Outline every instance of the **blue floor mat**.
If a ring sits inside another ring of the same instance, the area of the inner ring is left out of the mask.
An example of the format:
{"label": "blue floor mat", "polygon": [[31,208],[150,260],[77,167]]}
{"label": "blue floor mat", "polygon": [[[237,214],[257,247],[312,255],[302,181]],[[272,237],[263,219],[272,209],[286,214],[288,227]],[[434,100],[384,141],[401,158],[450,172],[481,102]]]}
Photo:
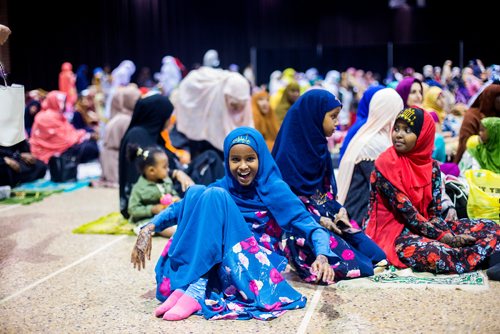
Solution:
{"label": "blue floor mat", "polygon": [[28,183],[24,183],[13,189],[13,191],[24,191],[28,190],[35,191],[46,191],[61,190],[65,192],[69,192],[83,188],[88,186],[92,180],[97,180],[99,177],[89,177],[73,182],[56,183],[49,180],[43,179],[38,180]]}

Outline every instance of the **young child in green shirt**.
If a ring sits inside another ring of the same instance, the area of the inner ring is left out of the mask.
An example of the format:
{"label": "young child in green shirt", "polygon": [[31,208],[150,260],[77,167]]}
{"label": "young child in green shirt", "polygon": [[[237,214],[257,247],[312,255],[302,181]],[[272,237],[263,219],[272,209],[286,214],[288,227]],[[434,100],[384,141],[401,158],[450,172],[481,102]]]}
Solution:
{"label": "young child in green shirt", "polygon": [[[129,218],[130,222],[136,225],[134,232],[138,233],[142,226],[149,223],[153,217],[174,202],[180,200],[178,195],[173,186],[173,182],[168,176],[168,158],[166,154],[160,147],[154,146],[143,148],[135,144],[131,144],[127,145],[128,160],[135,163],[141,174],[138,180],[134,185],[131,191],[128,207]],[[171,226],[158,234],[168,238],[172,236],[176,230],[176,226]]]}

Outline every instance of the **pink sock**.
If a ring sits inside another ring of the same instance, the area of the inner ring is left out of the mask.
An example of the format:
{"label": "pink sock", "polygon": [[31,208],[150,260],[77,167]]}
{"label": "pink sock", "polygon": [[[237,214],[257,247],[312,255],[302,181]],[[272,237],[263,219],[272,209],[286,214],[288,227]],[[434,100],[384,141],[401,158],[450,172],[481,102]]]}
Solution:
{"label": "pink sock", "polygon": [[197,300],[185,294],[183,294],[179,299],[173,308],[172,308],[164,314],[163,319],[166,320],[173,321],[182,320],[187,318],[194,313],[201,310],[201,306]]}
{"label": "pink sock", "polygon": [[184,293],[182,290],[177,289],[168,297],[166,301],[162,303],[159,307],[156,308],[154,313],[156,317],[161,317],[175,305],[179,299]]}

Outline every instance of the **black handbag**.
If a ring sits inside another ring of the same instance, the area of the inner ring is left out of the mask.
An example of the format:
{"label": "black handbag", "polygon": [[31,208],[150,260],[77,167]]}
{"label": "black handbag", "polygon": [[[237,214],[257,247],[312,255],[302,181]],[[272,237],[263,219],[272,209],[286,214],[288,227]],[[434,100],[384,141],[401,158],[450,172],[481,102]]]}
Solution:
{"label": "black handbag", "polygon": [[52,156],[49,161],[49,169],[52,183],[53,181],[58,183],[63,182],[71,182],[77,180],[77,174],[78,160],[77,156],[69,152],[65,152],[59,156]]}

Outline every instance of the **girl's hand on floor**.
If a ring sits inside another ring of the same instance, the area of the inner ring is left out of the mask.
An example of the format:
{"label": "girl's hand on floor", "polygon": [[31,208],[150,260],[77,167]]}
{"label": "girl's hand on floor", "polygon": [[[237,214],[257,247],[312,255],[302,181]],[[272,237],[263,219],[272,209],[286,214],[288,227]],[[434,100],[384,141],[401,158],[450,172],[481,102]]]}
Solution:
{"label": "girl's hand on floor", "polygon": [[311,271],[315,274],[316,274],[317,278],[316,282],[319,282],[321,280],[325,283],[330,283],[334,281],[334,279],[335,275],[333,270],[330,265],[326,256],[321,254],[316,257],[316,260],[312,263],[311,267]]}
{"label": "girl's hand on floor", "polygon": [[151,259],[152,239],[152,235],[155,227],[152,223],[142,228],[137,238],[136,244],[134,246],[131,256],[131,262],[134,266],[134,270],[136,267],[139,271],[145,268],[146,256],[149,261]]}
{"label": "girl's hand on floor", "polygon": [[473,245],[476,241],[476,238],[470,235],[463,234],[459,234],[459,235],[454,236],[454,241],[455,247],[461,247]]}

